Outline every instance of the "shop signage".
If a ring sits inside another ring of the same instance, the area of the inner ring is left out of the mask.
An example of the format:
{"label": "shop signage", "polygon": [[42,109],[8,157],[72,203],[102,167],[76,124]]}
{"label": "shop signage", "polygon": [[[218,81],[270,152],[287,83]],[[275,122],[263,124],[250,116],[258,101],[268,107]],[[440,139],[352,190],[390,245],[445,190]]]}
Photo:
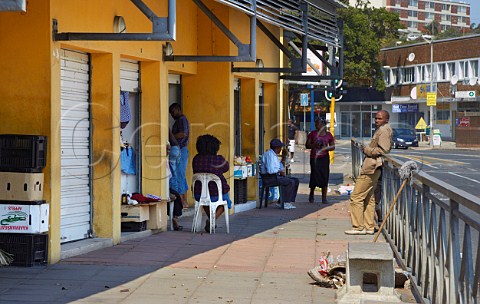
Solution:
{"label": "shop signage", "polygon": [[475,98],[476,96],[476,92],[474,91],[456,91],[455,94],[455,98]]}
{"label": "shop signage", "polygon": [[437,94],[436,92],[428,92],[427,95],[427,106],[436,106]]}
{"label": "shop signage", "polygon": [[429,86],[431,85],[429,84],[422,84],[416,86],[417,90],[417,94],[416,95],[417,99],[426,99],[427,97],[427,93],[431,92],[432,93],[437,91],[436,85]]}
{"label": "shop signage", "polygon": [[469,127],[470,125],[470,117],[460,117],[458,118],[457,119],[457,126],[462,127]]}
{"label": "shop signage", "polygon": [[414,113],[418,112],[418,104],[393,104],[392,107],[392,113]]}
{"label": "shop signage", "polygon": [[301,93],[300,96],[300,102],[301,106],[308,106],[308,93]]}
{"label": "shop signage", "polygon": [[436,146],[441,146],[442,140],[440,135],[438,134],[434,134],[433,137],[433,145]]}

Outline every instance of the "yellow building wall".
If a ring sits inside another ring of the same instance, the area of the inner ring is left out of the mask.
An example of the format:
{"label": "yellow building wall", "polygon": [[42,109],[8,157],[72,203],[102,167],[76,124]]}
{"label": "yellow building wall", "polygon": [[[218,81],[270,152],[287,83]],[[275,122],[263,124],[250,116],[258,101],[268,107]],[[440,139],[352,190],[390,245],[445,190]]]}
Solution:
{"label": "yellow building wall", "polygon": [[[127,32],[151,32],[151,22],[129,1],[101,0],[51,0],[47,1],[28,1],[26,13],[0,12],[0,23],[2,59],[0,63],[0,97],[6,106],[0,109],[3,120],[0,133],[39,134],[48,135],[47,165],[45,169],[44,199],[50,204],[49,260],[52,264],[60,259],[60,156],[60,63],[59,52],[62,48],[80,50],[92,55],[92,86],[93,158],[95,162],[93,181],[94,234],[99,237],[113,238],[114,243],[120,242],[120,170],[118,164],[120,150],[119,125],[119,68],[121,58],[127,58],[140,61],[141,71],[141,86],[143,169],[142,184],[144,193],[158,193],[166,197],[165,166],[165,144],[168,138],[168,73],[182,74],[184,112],[193,126],[189,145],[190,159],[187,169],[187,182],[191,180],[191,160],[196,153],[195,144],[197,136],[207,133],[217,136],[222,143],[220,153],[233,165],[233,76],[230,62],[162,62],[162,47],[166,42],[141,41],[52,41],[52,19],[58,20],[58,32],[112,32],[114,16],[123,16],[127,26]],[[237,55],[237,49],[213,23],[189,0],[177,0],[177,41],[172,42],[175,55]],[[244,110],[242,120],[250,125],[244,129],[244,151],[254,157],[259,136],[255,126],[258,119],[258,110],[255,106],[258,99],[258,83],[266,83],[265,101],[274,112],[279,99],[277,73],[239,73],[246,83],[244,100],[248,110]],[[214,1],[206,1],[207,6],[245,43],[249,43],[249,19],[243,13]],[[262,58],[266,66],[278,66],[278,48],[257,28],[257,57]],[[167,16],[167,1],[143,0],[159,16]],[[266,125],[278,124],[278,116],[265,112]],[[233,200],[233,176],[227,179],[232,188],[231,196]],[[255,66],[251,63],[235,63],[235,66]],[[280,30],[268,25],[277,36]],[[268,137],[274,136],[274,131],[268,131]],[[251,132],[255,136],[247,137]]]}
{"label": "yellow building wall", "polygon": [[[0,12],[0,47],[2,59],[0,61],[0,98],[2,102],[0,109],[0,114],[2,121],[0,128],[0,133],[7,134],[31,134],[48,136],[47,159],[46,167],[43,171],[44,175],[44,198],[50,205],[51,211],[51,217],[59,216],[59,201],[51,199],[52,193],[59,193],[59,187],[52,187],[51,179],[58,180],[59,176],[56,171],[60,164],[59,159],[52,161],[51,156],[60,154],[53,148],[59,142],[59,138],[53,138],[49,135],[56,126],[51,110],[51,95],[52,89],[50,85],[51,71],[50,67],[54,64],[50,50],[49,32],[51,32],[49,6],[40,1],[31,1],[27,13],[11,12]],[[59,238],[58,233],[53,236]]]}

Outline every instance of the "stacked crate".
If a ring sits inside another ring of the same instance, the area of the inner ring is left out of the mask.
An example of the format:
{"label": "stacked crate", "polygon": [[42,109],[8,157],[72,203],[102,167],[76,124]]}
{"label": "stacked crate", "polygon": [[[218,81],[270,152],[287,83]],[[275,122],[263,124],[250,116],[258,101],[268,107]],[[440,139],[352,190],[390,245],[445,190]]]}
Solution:
{"label": "stacked crate", "polygon": [[31,266],[47,262],[49,205],[43,200],[44,175],[43,171],[46,161],[47,138],[45,136],[31,135],[3,134],[0,138],[0,249],[13,255],[12,266]]}

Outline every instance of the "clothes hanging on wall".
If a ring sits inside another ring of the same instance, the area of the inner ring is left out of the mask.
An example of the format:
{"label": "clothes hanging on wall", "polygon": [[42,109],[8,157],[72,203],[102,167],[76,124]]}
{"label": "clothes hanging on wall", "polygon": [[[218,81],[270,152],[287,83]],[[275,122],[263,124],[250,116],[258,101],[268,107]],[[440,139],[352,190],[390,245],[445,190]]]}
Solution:
{"label": "clothes hanging on wall", "polygon": [[136,175],[136,161],[134,149],[130,146],[125,146],[122,150],[120,156],[121,167],[121,171],[126,174]]}
{"label": "clothes hanging on wall", "polygon": [[120,125],[121,129],[124,129],[127,125],[131,119],[131,114],[129,102],[129,92],[127,91],[120,91]]}

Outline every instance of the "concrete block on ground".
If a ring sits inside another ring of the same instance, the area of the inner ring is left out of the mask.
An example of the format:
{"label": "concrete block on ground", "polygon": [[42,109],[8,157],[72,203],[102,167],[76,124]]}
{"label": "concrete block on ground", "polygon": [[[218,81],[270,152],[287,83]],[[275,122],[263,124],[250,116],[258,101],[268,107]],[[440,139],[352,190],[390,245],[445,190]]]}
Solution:
{"label": "concrete block on ground", "polygon": [[[369,302],[374,303],[397,303],[402,302],[395,291],[395,276],[393,252],[387,243],[349,243],[347,254],[347,274],[346,283],[343,288],[336,293],[337,303],[365,303]],[[377,279],[371,284],[371,276]],[[367,283],[365,277],[369,278]]]}

